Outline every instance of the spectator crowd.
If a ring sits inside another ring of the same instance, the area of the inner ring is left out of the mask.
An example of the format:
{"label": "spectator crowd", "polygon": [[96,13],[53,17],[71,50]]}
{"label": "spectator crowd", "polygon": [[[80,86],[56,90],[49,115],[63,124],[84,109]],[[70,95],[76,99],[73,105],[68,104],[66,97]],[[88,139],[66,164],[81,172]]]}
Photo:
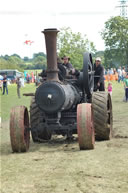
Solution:
{"label": "spectator crowd", "polygon": [[128,72],[128,66],[127,68],[123,67],[119,67],[118,69],[112,68],[111,68],[107,70],[105,68],[104,72],[104,76],[106,81],[111,81],[115,80],[119,82],[117,83],[119,83],[124,80],[125,77]]}
{"label": "spectator crowd", "polygon": [[[98,84],[99,90],[104,91],[105,89],[105,87],[112,97],[112,83],[113,81],[117,81],[118,83],[122,82],[124,86],[125,94],[125,96],[123,100],[124,101],[128,102],[128,66],[127,68],[123,67],[119,67],[118,69],[113,68],[107,69],[102,68],[101,62],[101,58],[100,60],[99,56],[95,62],[95,69],[93,70],[97,71],[97,74],[95,75],[100,75],[101,72],[102,74],[102,77],[99,78],[100,82],[97,78],[94,79],[97,79],[97,81],[93,81],[96,82],[96,87]],[[19,98],[21,97],[20,94],[20,88],[23,87],[24,87],[24,82],[29,83],[34,83],[37,85],[38,85],[37,82],[40,82],[39,77],[40,76],[36,76],[33,72],[30,74],[26,73],[25,75],[24,73],[24,77],[17,78],[15,82],[17,85],[17,94]],[[8,96],[8,86],[10,83],[6,75],[5,75],[1,78],[0,79],[0,89],[3,95],[6,93]],[[104,84],[103,80],[104,78],[104,81],[108,82],[107,87],[102,86],[104,85]],[[62,58],[64,62],[64,65],[68,64],[66,62],[66,60],[67,58]],[[70,63],[70,68],[72,67]],[[102,72],[104,70],[103,74]],[[103,76],[103,79],[102,78]],[[96,89],[97,91],[97,88]]]}

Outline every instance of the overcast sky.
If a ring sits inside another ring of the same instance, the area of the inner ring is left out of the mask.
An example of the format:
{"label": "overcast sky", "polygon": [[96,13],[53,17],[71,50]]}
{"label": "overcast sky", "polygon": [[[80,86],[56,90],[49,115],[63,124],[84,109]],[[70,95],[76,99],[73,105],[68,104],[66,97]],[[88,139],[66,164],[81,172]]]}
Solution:
{"label": "overcast sky", "polygon": [[[56,28],[60,29],[62,27],[70,27],[73,32],[81,32],[82,34],[86,34],[89,40],[94,42],[97,50],[104,50],[104,41],[101,39],[100,32],[104,27],[104,22],[108,20],[112,16],[119,15],[120,11],[116,6],[120,4],[118,0],[72,0],[1,0],[0,9],[0,23],[1,27],[0,36],[0,55],[4,55],[6,54],[10,55],[16,53],[22,57],[26,56],[30,57],[34,53],[45,52],[44,35],[40,32],[47,28]],[[35,42],[30,46],[25,45],[24,41],[29,39]]]}

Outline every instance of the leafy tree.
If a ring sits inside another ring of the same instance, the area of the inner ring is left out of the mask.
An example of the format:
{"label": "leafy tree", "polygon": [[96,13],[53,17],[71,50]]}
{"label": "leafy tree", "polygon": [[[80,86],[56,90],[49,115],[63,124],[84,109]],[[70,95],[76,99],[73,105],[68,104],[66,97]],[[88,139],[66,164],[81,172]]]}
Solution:
{"label": "leafy tree", "polygon": [[0,69],[16,69],[20,71],[23,71],[27,69],[45,69],[46,67],[46,55],[44,53],[40,52],[36,54],[33,55],[35,56],[31,59],[27,57],[24,57],[24,59],[20,59],[22,58],[18,55],[16,54],[10,55],[12,56],[7,55],[3,56],[0,57]]}
{"label": "leafy tree", "polygon": [[18,54],[14,54],[10,56],[15,56],[21,59],[21,58]]}
{"label": "leafy tree", "polygon": [[42,52],[38,52],[40,53],[34,53],[33,55],[33,59],[39,56],[44,56],[42,57],[46,58],[46,55]]}
{"label": "leafy tree", "polygon": [[46,55],[42,52],[38,52],[40,53],[35,53],[33,54],[33,58],[31,59],[27,57],[24,57],[24,59],[25,65],[22,65],[23,68],[27,70],[28,69],[42,69],[46,68]]}
{"label": "leafy tree", "polygon": [[111,49],[106,49],[104,53],[105,62],[105,66],[108,68],[117,68],[122,65],[122,66],[126,64],[125,59],[126,59],[124,53],[120,52],[119,50]]}
{"label": "leafy tree", "polygon": [[33,64],[34,67],[35,65],[34,69],[44,69],[44,66],[46,66],[46,56],[45,56],[38,54],[36,55],[34,56],[36,57],[34,57],[32,62]]}
{"label": "leafy tree", "polygon": [[8,54],[7,56],[6,54],[3,58],[6,60],[10,59],[9,58]]}
{"label": "leafy tree", "polygon": [[[128,64],[128,19],[122,18],[124,17],[116,16],[118,17],[114,17],[110,18],[106,23],[105,21],[105,27],[103,31],[102,30],[101,35],[105,42],[106,47],[105,56],[105,62],[109,62],[112,64],[110,64],[111,66],[124,65]],[[106,58],[107,57],[109,58]]]}
{"label": "leafy tree", "polygon": [[24,63],[23,62],[22,59],[18,58],[20,57],[15,56],[11,56],[5,55],[4,57],[0,57],[0,69],[17,69],[21,71],[22,70],[20,66],[20,64]]}
{"label": "leafy tree", "polygon": [[91,52],[95,52],[96,51],[94,46],[93,42],[91,42],[87,39],[86,35],[82,36],[83,35],[79,32],[77,33],[73,33],[71,29],[69,27],[67,28],[62,28],[59,33],[58,35],[57,42],[57,49],[59,57],[63,57],[65,55],[69,56],[71,58],[71,62],[75,68],[77,68],[81,69],[83,64],[83,53],[87,51]]}
{"label": "leafy tree", "polygon": [[46,58],[42,56],[39,55],[33,59],[33,64],[34,64],[43,63],[41,64],[45,63],[46,65]]}
{"label": "leafy tree", "polygon": [[25,56],[23,60],[25,61],[23,62],[28,62],[29,61],[29,57],[27,57]]}

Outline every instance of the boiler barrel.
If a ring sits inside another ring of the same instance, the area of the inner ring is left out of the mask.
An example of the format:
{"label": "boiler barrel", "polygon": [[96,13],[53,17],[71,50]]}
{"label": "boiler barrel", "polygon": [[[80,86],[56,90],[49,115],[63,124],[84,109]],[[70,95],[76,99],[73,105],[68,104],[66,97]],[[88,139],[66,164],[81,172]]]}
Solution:
{"label": "boiler barrel", "polygon": [[35,98],[36,100],[36,102],[40,109],[44,111],[44,112],[49,114],[58,112],[59,111],[67,110],[71,108],[73,105],[77,104],[80,100],[80,95],[77,91],[75,87],[69,84],[62,84],[58,82],[54,82],[48,81],[39,86],[36,92]]}

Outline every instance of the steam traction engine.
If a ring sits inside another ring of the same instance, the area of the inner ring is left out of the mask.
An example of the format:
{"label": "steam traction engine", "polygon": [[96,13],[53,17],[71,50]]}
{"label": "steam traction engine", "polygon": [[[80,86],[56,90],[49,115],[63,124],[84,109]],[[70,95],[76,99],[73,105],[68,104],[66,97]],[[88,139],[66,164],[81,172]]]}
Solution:
{"label": "steam traction engine", "polygon": [[79,146],[81,150],[89,149],[93,149],[94,147],[95,138],[99,140],[106,140],[110,139],[112,130],[112,106],[111,99],[110,95],[104,92],[93,92],[94,82],[94,77],[93,64],[91,54],[87,53],[84,53],[83,58],[83,69],[76,76],[68,73],[67,69],[62,65],[58,66],[57,64],[56,45],[57,29],[47,29],[43,31],[45,36],[47,56],[47,69],[45,79],[42,74],[43,80],[41,84],[37,89],[32,99],[30,107],[30,124],[29,121],[28,109],[24,106],[13,107],[11,111],[10,120],[10,132],[11,144],[13,152],[24,152],[29,149],[30,131],[34,142],[42,142],[45,140],[50,140],[53,134],[61,135],[65,136],[66,134],[69,139],[73,134],[78,134],[78,138]]}

